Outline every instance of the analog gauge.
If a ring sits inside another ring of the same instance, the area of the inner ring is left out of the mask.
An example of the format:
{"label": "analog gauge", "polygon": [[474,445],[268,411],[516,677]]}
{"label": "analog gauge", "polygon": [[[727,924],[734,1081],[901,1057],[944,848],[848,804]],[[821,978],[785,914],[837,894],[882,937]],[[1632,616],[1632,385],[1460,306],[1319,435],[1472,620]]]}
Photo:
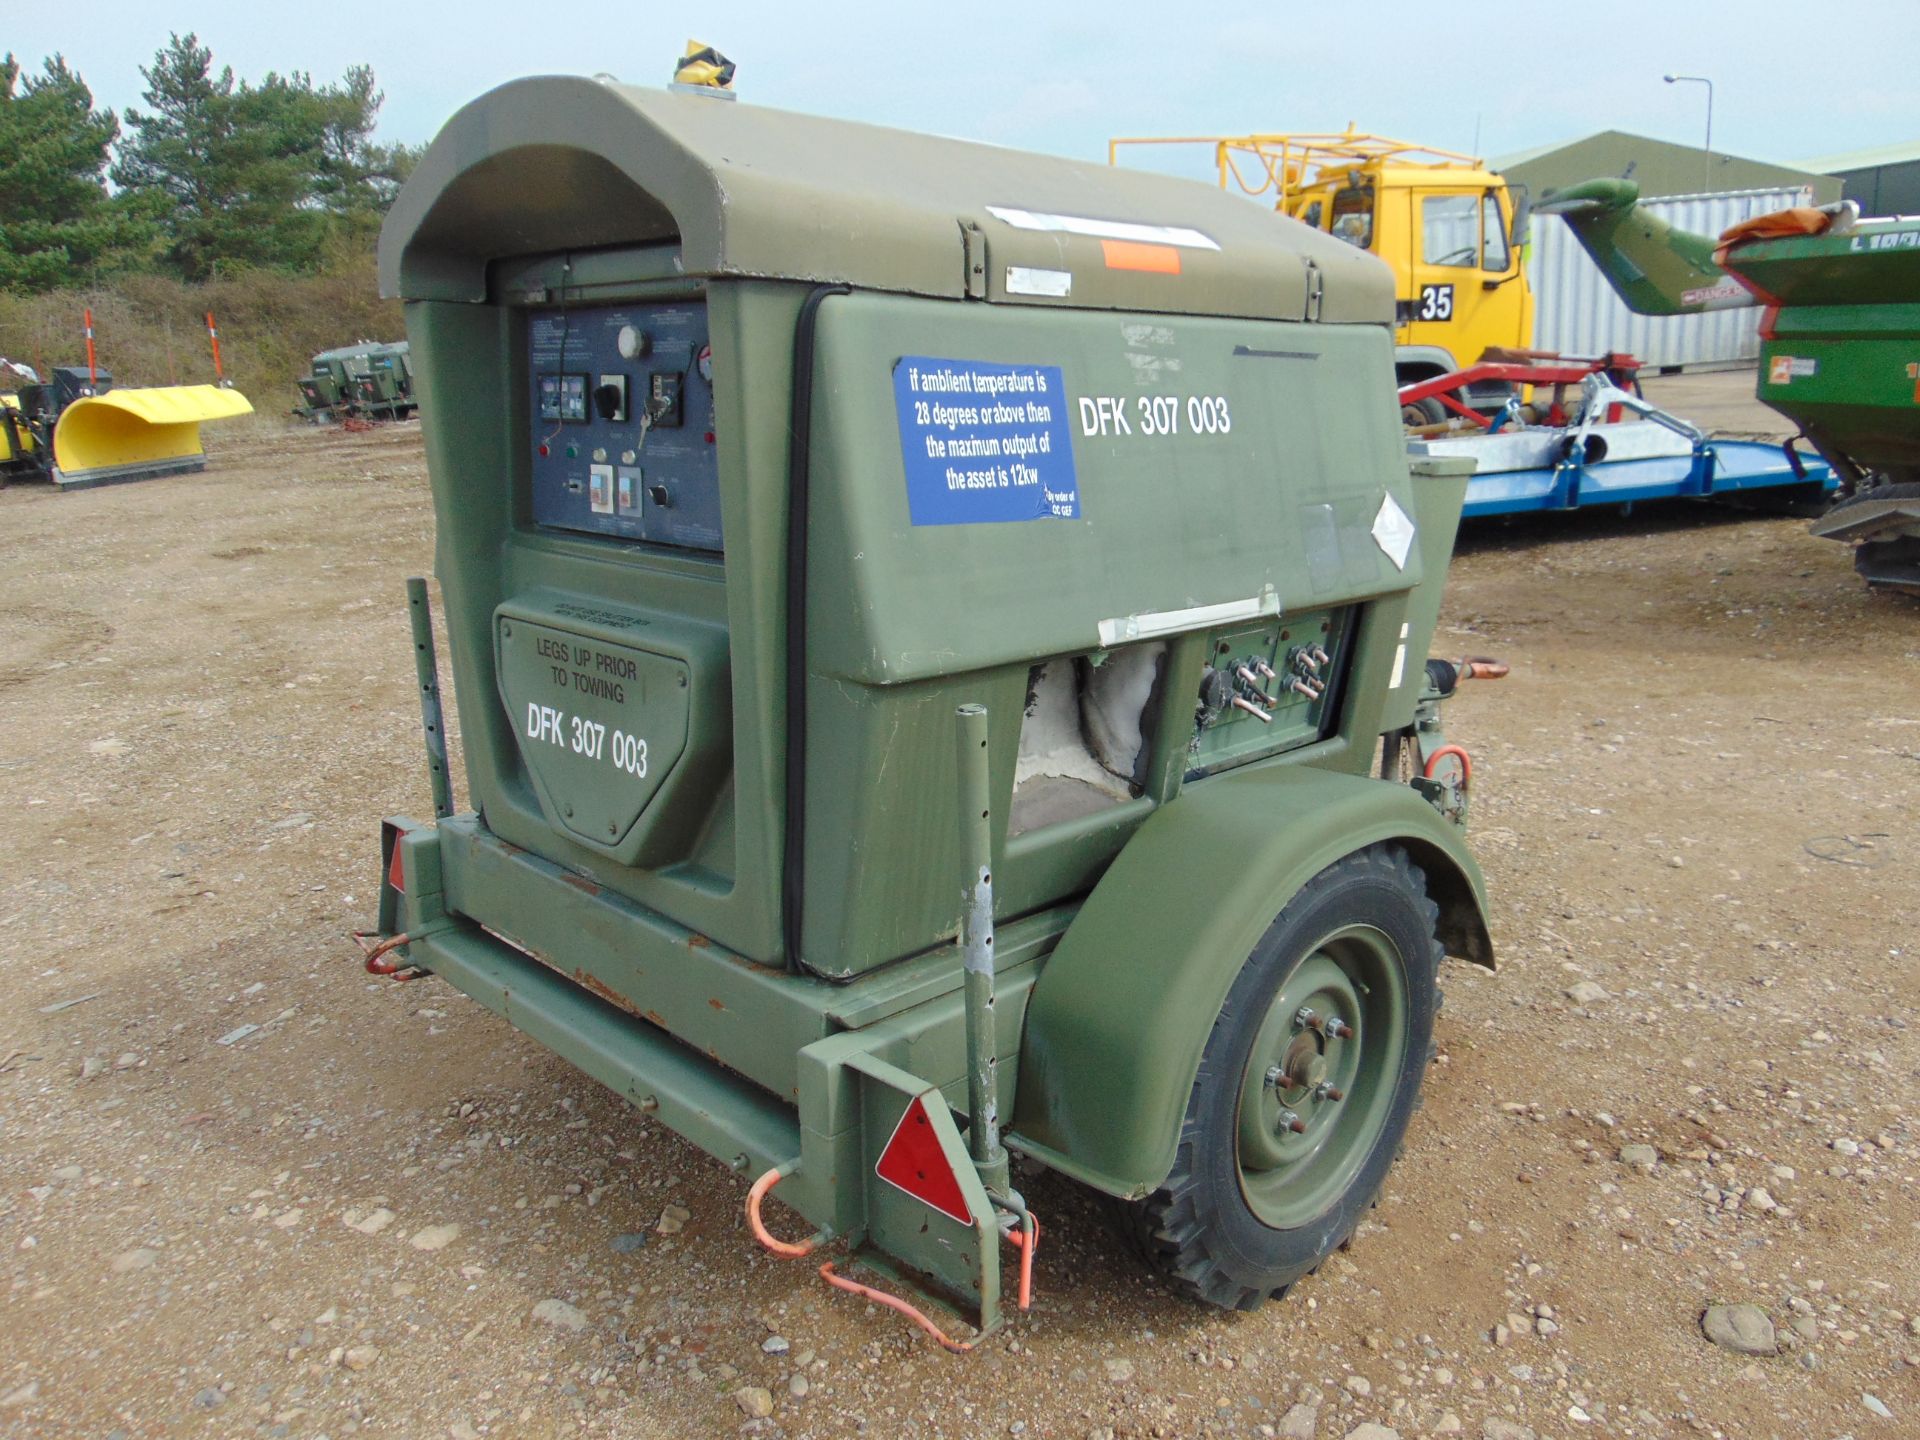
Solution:
{"label": "analog gauge", "polygon": [[697,354],[696,361],[697,370],[702,380],[710,384],[712,375],[712,353],[710,345],[703,345]]}
{"label": "analog gauge", "polygon": [[617,334],[616,340],[618,352],[623,358],[631,360],[646,355],[650,349],[650,337],[643,331],[630,324],[621,326]]}

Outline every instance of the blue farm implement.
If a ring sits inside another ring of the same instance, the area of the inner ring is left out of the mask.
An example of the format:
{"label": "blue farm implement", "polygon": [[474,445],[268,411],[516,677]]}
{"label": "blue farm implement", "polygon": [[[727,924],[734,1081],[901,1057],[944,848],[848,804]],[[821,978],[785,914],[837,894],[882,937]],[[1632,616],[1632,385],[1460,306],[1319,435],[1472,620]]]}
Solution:
{"label": "blue farm implement", "polygon": [[[1534,357],[1488,362],[1400,388],[1403,412],[1431,397],[1448,409],[1451,419],[1409,431],[1409,450],[1414,456],[1471,458],[1475,463],[1463,513],[1467,517],[1568,510],[1593,505],[1628,505],[1655,500],[1752,500],[1762,491],[1774,502],[1823,498],[1838,485],[1831,466],[1774,443],[1716,437],[1646,401],[1634,377],[1639,363],[1629,356],[1610,355],[1593,360]],[[1532,405],[1515,400],[1491,417],[1467,406],[1462,393],[1472,384],[1498,381],[1532,388]]]}

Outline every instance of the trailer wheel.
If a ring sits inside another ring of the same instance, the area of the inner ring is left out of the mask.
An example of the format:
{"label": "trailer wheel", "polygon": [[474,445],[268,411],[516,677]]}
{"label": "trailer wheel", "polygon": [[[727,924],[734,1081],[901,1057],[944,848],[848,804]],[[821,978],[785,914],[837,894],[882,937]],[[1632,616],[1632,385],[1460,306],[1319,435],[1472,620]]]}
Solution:
{"label": "trailer wheel", "polygon": [[1427,896],[1424,875],[1399,847],[1375,845],[1323,870],[1288,902],[1249,956],[1213,1026],[1187,1107],[1173,1170],[1160,1190],[1129,1208],[1130,1229],[1144,1256],[1192,1297],[1224,1308],[1250,1310],[1283,1293],[1346,1242],[1377,1196],[1418,1103],[1438,1002],[1438,908]]}
{"label": "trailer wheel", "polygon": [[1430,396],[1419,400],[1402,403],[1401,410],[1403,426],[1412,427],[1445,422],[1449,417],[1448,408],[1436,397]]}

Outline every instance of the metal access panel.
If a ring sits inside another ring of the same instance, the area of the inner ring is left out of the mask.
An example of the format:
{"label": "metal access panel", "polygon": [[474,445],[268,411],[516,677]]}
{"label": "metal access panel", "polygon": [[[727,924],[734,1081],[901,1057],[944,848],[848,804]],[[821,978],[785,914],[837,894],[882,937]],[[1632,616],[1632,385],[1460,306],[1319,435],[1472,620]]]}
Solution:
{"label": "metal access panel", "polygon": [[706,304],[698,299],[534,310],[528,314],[527,333],[533,518],[541,526],[708,552],[723,550],[713,412],[712,363]]}

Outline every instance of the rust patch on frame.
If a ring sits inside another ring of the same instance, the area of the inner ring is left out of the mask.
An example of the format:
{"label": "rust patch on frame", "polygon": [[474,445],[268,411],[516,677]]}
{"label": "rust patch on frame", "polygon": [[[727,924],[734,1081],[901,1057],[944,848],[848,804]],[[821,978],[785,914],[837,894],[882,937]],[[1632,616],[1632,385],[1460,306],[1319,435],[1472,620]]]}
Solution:
{"label": "rust patch on frame", "polygon": [[571,971],[572,978],[595,995],[625,1012],[636,1017],[650,1020],[664,1028],[664,1022],[651,1012],[642,1013],[633,1002],[587,970],[582,968]]}

